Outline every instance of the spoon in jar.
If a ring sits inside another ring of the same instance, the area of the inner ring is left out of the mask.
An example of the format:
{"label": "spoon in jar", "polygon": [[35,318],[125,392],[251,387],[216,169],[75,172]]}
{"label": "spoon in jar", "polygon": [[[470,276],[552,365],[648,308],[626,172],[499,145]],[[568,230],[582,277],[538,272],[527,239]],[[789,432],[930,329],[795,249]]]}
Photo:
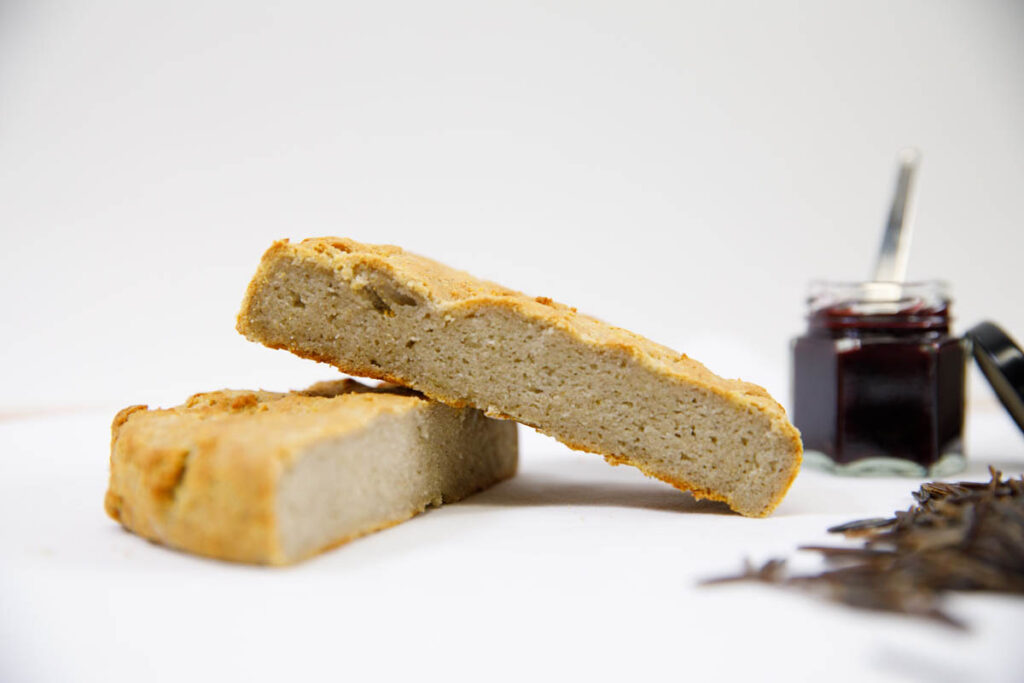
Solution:
{"label": "spoon in jar", "polygon": [[920,154],[916,149],[908,148],[901,152],[899,158],[900,165],[894,194],[879,254],[877,259],[871,284],[872,298],[883,300],[892,300],[899,297],[900,285],[905,281],[913,226],[912,213],[912,200],[915,176],[920,160]]}

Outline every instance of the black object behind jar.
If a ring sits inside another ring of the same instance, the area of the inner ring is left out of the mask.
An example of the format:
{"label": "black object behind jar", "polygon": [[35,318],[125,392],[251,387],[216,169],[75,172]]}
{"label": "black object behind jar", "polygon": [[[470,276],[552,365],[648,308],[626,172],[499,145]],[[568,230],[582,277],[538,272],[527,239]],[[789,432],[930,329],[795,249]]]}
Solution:
{"label": "black object behind jar", "polygon": [[972,342],[973,352],[976,361],[1001,401],[1020,429],[1024,432],[1024,353],[1016,342],[998,326],[991,322],[984,322],[977,325],[967,332],[966,337]]}

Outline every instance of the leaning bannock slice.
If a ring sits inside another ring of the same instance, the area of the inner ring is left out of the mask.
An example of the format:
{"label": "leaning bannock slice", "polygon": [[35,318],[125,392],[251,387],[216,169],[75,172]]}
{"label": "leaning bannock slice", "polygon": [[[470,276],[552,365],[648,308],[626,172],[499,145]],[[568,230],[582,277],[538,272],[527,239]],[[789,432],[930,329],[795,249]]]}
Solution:
{"label": "leaning bannock slice", "polygon": [[537,428],[572,447],[601,454],[612,464],[628,464],[699,497],[723,501],[743,515],[764,516],[777,506],[799,470],[802,450],[800,438],[779,404],[760,386],[718,377],[696,361],[625,330],[604,323],[544,297],[532,298],[395,247],[366,245],[344,238],[315,238],[296,243],[278,241],[266,253],[248,289],[238,320],[238,330],[251,340],[331,364],[350,374],[386,379],[418,390],[431,398],[455,406],[471,405],[491,416],[509,418]]}
{"label": "leaning bannock slice", "polygon": [[185,405],[165,410],[148,410],[142,405],[121,410],[113,424],[110,482],[105,504],[109,515],[140,536],[189,552],[232,561],[268,564],[289,564],[373,531],[400,523],[433,505],[455,501],[513,475],[518,462],[515,424],[491,419],[471,408],[453,409],[398,387],[371,389],[349,379],[318,384],[303,392],[221,391],[194,395]]}

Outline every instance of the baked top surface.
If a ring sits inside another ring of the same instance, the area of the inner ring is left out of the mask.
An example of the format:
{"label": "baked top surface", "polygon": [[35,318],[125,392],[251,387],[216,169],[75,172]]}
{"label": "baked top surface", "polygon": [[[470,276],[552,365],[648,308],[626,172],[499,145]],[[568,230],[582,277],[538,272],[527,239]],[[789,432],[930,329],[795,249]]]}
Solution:
{"label": "baked top surface", "polygon": [[114,439],[129,423],[133,439],[157,449],[162,443],[201,442],[216,438],[250,445],[249,452],[272,453],[281,456],[311,440],[340,435],[364,427],[377,417],[386,414],[397,414],[428,407],[430,402],[408,389],[386,385],[374,388],[349,379],[318,383],[305,390],[288,392],[224,390],[194,394],[185,403],[172,408],[150,410],[141,405],[124,409],[114,423]]}

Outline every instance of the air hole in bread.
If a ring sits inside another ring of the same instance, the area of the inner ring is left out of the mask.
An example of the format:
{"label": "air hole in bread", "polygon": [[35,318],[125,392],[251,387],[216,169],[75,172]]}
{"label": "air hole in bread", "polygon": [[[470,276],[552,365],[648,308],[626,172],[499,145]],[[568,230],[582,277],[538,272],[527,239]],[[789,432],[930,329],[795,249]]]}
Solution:
{"label": "air hole in bread", "polygon": [[394,316],[394,311],[381,297],[376,290],[369,286],[365,286],[360,291],[369,301],[372,306],[377,312],[387,316]]}

